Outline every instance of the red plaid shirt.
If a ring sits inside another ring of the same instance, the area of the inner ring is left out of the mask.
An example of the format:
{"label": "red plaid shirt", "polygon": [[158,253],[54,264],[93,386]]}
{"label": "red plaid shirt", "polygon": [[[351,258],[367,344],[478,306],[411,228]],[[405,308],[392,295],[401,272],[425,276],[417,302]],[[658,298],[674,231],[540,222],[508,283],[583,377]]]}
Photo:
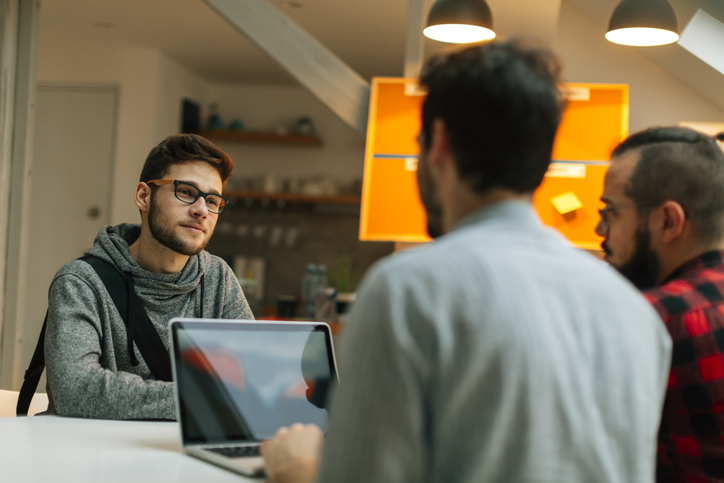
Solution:
{"label": "red plaid shirt", "polygon": [[711,251],[684,264],[660,287],[646,291],[644,294],[662,318],[673,340],[672,364],[664,406],[658,446],[657,481],[691,483],[724,482],[724,251]]}

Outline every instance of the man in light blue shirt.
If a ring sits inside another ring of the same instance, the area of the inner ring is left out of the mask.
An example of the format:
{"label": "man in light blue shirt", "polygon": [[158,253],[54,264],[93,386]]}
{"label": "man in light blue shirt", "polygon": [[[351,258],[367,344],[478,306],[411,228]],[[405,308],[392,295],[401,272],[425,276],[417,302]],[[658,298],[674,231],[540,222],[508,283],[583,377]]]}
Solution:
{"label": "man in light blue shirt", "polygon": [[430,245],[394,256],[376,265],[364,279],[342,338],[340,385],[332,400],[330,428],[322,448],[322,436],[316,427],[299,425],[282,429],[262,449],[271,482],[543,482],[653,482],[656,439],[670,357],[671,341],[656,315],[631,284],[595,258],[573,248],[558,234],[542,226],[531,206],[531,193],[540,184],[549,163],[561,109],[557,86],[559,66],[552,53],[513,42],[493,42],[438,56],[429,63],[420,81],[429,91],[423,108],[418,169],[419,188],[431,235],[445,234]]}

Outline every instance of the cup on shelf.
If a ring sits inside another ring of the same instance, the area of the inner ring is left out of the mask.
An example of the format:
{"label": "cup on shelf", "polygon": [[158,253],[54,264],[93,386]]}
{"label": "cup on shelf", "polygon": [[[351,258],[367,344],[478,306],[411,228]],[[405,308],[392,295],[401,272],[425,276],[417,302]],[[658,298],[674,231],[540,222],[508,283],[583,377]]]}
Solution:
{"label": "cup on shelf", "polygon": [[299,238],[299,228],[296,226],[291,226],[287,228],[284,239],[284,245],[287,249],[291,249],[296,245]]}
{"label": "cup on shelf", "polygon": [[302,188],[302,179],[297,177],[290,177],[285,180],[284,187],[284,191],[294,194],[300,192]]}
{"label": "cup on shelf", "polygon": [[261,191],[268,193],[274,193],[278,191],[278,183],[277,176],[272,173],[266,173],[262,178],[262,187]]}
{"label": "cup on shelf", "polygon": [[243,123],[240,119],[236,118],[231,120],[228,126],[228,130],[233,132],[238,131],[236,132],[244,130],[244,125]]}
{"label": "cup on shelf", "polygon": [[271,227],[269,238],[269,247],[278,247],[281,243],[283,238],[284,232],[284,227],[280,225],[275,225]]}
{"label": "cup on shelf", "polygon": [[315,127],[312,119],[307,116],[304,116],[297,119],[294,125],[294,133],[300,135],[307,135],[307,136],[315,134]]}

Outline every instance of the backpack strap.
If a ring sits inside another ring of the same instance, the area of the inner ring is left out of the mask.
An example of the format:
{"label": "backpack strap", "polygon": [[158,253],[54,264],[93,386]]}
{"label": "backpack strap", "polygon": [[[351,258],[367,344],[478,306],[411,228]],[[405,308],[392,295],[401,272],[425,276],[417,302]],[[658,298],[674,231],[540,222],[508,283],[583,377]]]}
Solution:
{"label": "backpack strap", "polygon": [[156,380],[172,382],[172,373],[169,353],[132,287],[127,289],[125,278],[113,265],[97,257],[86,255],[80,259],[90,264],[95,270],[103,282],[126,326],[131,341],[135,342],[146,364]]}
{"label": "backpack strap", "polygon": [[[156,380],[165,381],[172,381],[172,375],[169,352],[166,348],[133,289],[127,290],[125,278],[113,265],[99,258],[89,255],[78,258],[92,266],[104,284],[128,330],[129,326],[129,296],[130,298],[130,316],[133,322],[130,329],[134,332],[130,334],[129,347],[135,342],[142,356],[150,370]],[[32,399],[45,366],[44,353],[44,344],[48,315],[47,310],[43,325],[29,367],[25,372],[24,380],[19,395],[16,410],[17,416],[26,416]]]}
{"label": "backpack strap", "polygon": [[29,365],[29,368],[25,371],[24,380],[19,393],[16,409],[16,416],[27,416],[29,407],[45,366],[44,355],[44,343],[48,314],[47,310],[38,341]]}

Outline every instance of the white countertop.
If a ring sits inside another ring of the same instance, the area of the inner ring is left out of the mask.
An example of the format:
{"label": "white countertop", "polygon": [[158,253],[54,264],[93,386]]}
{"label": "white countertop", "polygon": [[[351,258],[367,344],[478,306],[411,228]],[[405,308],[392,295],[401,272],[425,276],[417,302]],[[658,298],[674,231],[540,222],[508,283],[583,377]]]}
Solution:
{"label": "white countertop", "polygon": [[37,416],[24,418],[0,418],[0,479],[3,483],[38,482],[110,483],[175,482],[203,483],[210,482],[263,482],[263,479],[246,478],[187,455],[181,450],[178,424],[174,422],[113,421],[69,418],[50,416]]}

